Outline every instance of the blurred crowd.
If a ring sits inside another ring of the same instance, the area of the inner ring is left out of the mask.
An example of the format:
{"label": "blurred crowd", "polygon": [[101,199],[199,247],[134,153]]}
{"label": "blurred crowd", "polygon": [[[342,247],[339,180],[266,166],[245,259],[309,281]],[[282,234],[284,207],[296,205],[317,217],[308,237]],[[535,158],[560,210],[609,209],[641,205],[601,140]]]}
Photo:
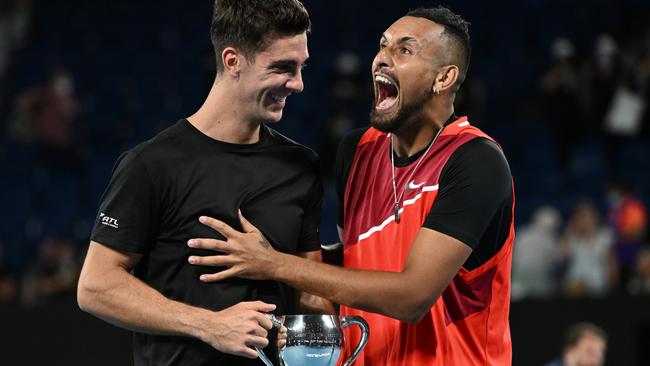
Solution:
{"label": "blurred crowd", "polygon": [[[579,175],[580,170],[590,169],[576,157],[576,147],[587,141],[596,146],[589,151],[593,160],[599,150],[602,157],[593,168],[596,172],[586,176],[594,191],[578,193],[571,208],[562,212],[552,205],[545,204],[535,209],[528,223],[522,224],[518,230],[513,262],[513,299],[565,296],[570,298],[601,297],[612,293],[637,295],[650,294],[650,246],[648,238],[647,193],[648,172],[644,171],[642,162],[649,154],[650,102],[650,32],[646,30],[640,37],[629,35],[622,44],[609,34],[599,35],[594,41],[593,49],[581,57],[570,39],[562,37],[553,40],[550,50],[550,67],[539,77],[539,115],[548,122],[555,148],[557,165],[564,176]],[[642,146],[631,154],[629,146],[636,144]]]}
{"label": "blurred crowd", "polygon": [[613,185],[608,193],[609,207],[607,217],[603,217],[591,201],[579,201],[565,221],[557,209],[551,206],[543,206],[536,210],[530,223],[519,227],[513,257],[513,281],[512,296],[514,300],[526,298],[542,299],[563,296],[570,298],[601,297],[611,293],[622,293],[634,295],[650,295],[650,249],[647,238],[647,210],[644,204],[622,186]]}
{"label": "blurred crowd", "polygon": [[[0,185],[2,230],[0,234],[0,303],[18,303],[28,306],[40,306],[57,297],[73,294],[97,204],[119,152],[145,139],[197,107],[209,88],[214,68],[207,30],[209,7],[192,9],[181,3],[157,7],[161,21],[143,22],[138,14],[148,13],[149,6],[116,0],[109,11],[98,12],[91,3],[75,0],[58,4],[26,0],[0,1],[0,167],[4,173]],[[513,263],[513,300],[650,294],[650,251],[647,212],[650,184],[650,28],[610,27],[610,32],[556,37],[543,42],[547,23],[540,21],[538,31],[527,30],[537,42],[522,38],[508,26],[495,30],[491,21],[484,25],[480,7],[473,3],[475,13],[466,12],[474,24],[475,52],[468,77],[457,98],[456,111],[500,141],[509,159],[517,188],[516,235]],[[336,240],[335,221],[337,200],[333,190],[332,173],[338,142],[348,130],[366,125],[373,91],[368,70],[379,34],[371,33],[372,41],[361,37],[354,2],[341,1],[337,31],[326,33],[318,19],[331,19],[337,7],[314,1],[312,15],[315,25],[310,45],[312,59],[305,73],[306,92],[292,100],[278,129],[320,153],[326,189],[321,231],[325,242]],[[61,46],[81,29],[83,34],[70,46]],[[65,50],[48,62],[41,62],[61,47]],[[539,6],[544,2],[522,2],[521,8]],[[97,27],[94,22],[107,23],[108,30]],[[514,54],[526,59],[516,66]],[[489,30],[504,44],[491,40]],[[184,54],[199,57],[178,57],[181,46]],[[88,20],[89,12],[103,18]],[[646,6],[638,17],[650,14]],[[384,20],[375,26],[380,33]]]}

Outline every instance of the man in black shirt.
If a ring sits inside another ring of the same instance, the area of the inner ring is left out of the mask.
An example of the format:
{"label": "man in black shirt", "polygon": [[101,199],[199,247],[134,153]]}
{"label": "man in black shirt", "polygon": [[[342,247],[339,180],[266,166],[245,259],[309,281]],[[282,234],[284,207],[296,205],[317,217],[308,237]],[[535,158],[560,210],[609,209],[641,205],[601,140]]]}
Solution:
{"label": "man in black shirt", "polygon": [[194,237],[223,238],[220,234],[200,224],[197,219],[202,215],[217,217],[238,228],[241,212],[255,223],[276,250],[310,259],[319,259],[320,251],[318,230],[322,189],[320,181],[318,157],[314,152],[282,136],[263,123],[280,121],[287,96],[303,89],[301,70],[308,58],[307,39],[310,23],[307,11],[298,0],[268,0],[260,1],[216,0],[211,31],[217,58],[217,76],[205,103],[194,115],[179,121],[150,140],[121,155],[114,167],[111,180],[103,196],[78,288],[78,301],[81,308],[113,324],[135,331],[134,356],[136,365],[260,365],[255,348],[268,346],[267,332],[273,325],[264,313],[275,311],[279,314],[294,313],[299,302],[326,309],[328,303],[301,293],[279,282],[234,279],[216,284],[200,283],[195,279],[210,268],[189,265],[188,257],[204,251],[188,248],[187,241]]}

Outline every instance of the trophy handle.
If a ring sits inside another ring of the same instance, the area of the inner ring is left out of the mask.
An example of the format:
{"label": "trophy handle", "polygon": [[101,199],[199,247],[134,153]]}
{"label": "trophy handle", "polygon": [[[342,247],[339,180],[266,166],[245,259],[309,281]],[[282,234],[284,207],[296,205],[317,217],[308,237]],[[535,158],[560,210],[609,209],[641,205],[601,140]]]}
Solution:
{"label": "trophy handle", "polygon": [[[267,317],[272,321],[273,325],[274,328],[279,329],[283,326],[284,316],[280,317],[276,317],[276,316],[270,313],[267,313],[266,316]],[[258,352],[258,356],[263,363],[267,366],[274,366],[271,361],[266,355],[261,348],[257,347],[255,347],[256,351]]]}
{"label": "trophy handle", "polygon": [[347,360],[343,362],[342,366],[349,366],[353,364],[353,363],[360,354],[367,343],[369,335],[369,327],[366,321],[362,317],[358,316],[342,316],[341,325],[344,329],[351,325],[356,325],[360,327],[362,334],[359,342],[353,352],[351,356]]}
{"label": "trophy handle", "polygon": [[256,351],[258,352],[258,356],[261,360],[266,366],[273,366],[272,362],[270,360],[265,354],[259,347],[255,347]]}

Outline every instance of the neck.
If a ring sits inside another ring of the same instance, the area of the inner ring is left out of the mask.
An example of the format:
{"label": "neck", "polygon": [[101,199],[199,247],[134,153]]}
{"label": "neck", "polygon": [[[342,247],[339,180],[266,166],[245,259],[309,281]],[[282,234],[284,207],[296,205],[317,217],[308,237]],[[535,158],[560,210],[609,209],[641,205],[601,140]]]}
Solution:
{"label": "neck", "polygon": [[229,143],[238,144],[251,144],[259,141],[260,137],[260,122],[249,121],[242,112],[244,110],[232,92],[236,88],[225,74],[217,77],[206,100],[196,113],[187,118],[190,123],[200,131],[213,139]]}
{"label": "neck", "polygon": [[396,155],[402,158],[409,157],[423,150],[431,141],[439,129],[443,128],[444,124],[451,116],[454,112],[453,101],[443,99],[443,96],[439,96],[423,107],[422,111],[414,116],[408,121],[399,130],[394,132],[394,150]]}

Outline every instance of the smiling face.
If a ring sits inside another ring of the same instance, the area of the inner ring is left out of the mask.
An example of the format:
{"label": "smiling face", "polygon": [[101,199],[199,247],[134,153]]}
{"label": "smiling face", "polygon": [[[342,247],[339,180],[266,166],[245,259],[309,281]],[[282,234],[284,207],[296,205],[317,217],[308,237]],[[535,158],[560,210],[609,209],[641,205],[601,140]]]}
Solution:
{"label": "smiling face", "polygon": [[293,92],[300,93],[303,89],[302,70],[308,58],[307,39],[306,32],[297,35],[275,38],[261,51],[255,54],[253,62],[242,62],[238,82],[241,99],[241,109],[245,114],[246,119],[257,122],[276,122],[280,121],[286,102],[286,98]]}
{"label": "smiling face", "polygon": [[406,16],[398,20],[385,31],[380,40],[380,49],[373,62],[372,69],[375,94],[375,98],[371,113],[371,125],[381,131],[390,132],[397,130],[409,119],[420,112],[425,104],[434,96],[432,90],[437,72],[437,68],[441,66],[437,56],[441,51],[441,34],[444,30],[443,26],[423,18]]}

